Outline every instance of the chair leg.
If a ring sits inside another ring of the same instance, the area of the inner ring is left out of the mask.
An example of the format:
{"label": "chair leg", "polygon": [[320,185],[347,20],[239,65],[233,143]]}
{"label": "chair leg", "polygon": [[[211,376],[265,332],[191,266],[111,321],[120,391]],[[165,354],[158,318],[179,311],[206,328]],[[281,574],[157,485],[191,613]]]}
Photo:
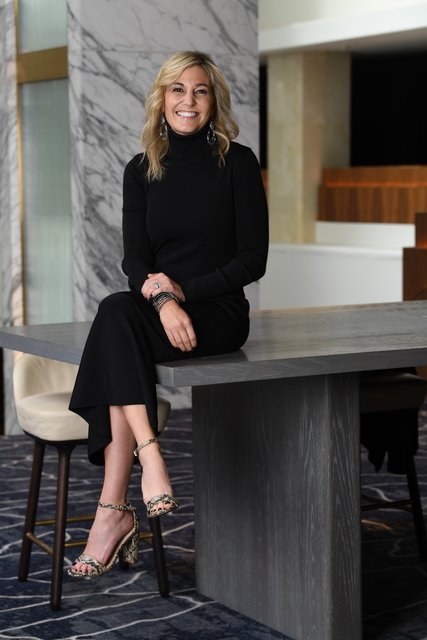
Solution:
{"label": "chair leg", "polygon": [[58,465],[57,488],[57,494],[55,518],[55,527],[53,547],[51,590],[50,605],[52,610],[59,610],[61,606],[62,589],[64,562],[64,548],[66,528],[69,477],[70,461],[72,451],[74,447],[70,446],[62,447],[58,445]]}
{"label": "chair leg", "polygon": [[405,450],[405,460],[407,480],[411,502],[413,518],[419,553],[422,559],[427,558],[427,541],[424,518],[420,496],[418,482],[414,460],[412,455],[408,455]]}
{"label": "chair leg", "polygon": [[160,596],[164,597],[169,597],[169,585],[167,569],[164,552],[163,542],[160,524],[158,516],[153,518],[148,518],[152,534],[152,543],[157,575]]}
{"label": "chair leg", "polygon": [[32,468],[28,496],[26,513],[18,572],[18,581],[26,581],[28,576],[32,547],[32,541],[27,537],[27,533],[33,534],[36,520],[42,473],[45,449],[45,445],[41,442],[35,441],[34,443]]}
{"label": "chair leg", "polygon": [[[411,451],[410,432],[410,428],[405,428],[402,434],[401,442],[409,493],[413,518],[419,553],[420,557],[424,559],[427,558],[427,541],[424,518],[420,496],[414,457]],[[418,421],[418,413],[417,411],[414,418]]]}

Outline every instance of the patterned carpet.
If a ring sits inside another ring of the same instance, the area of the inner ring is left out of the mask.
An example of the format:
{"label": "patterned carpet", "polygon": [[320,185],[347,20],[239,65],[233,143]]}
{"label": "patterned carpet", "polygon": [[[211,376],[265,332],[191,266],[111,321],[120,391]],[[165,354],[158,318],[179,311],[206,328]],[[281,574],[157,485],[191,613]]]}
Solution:
{"label": "patterned carpet", "polygon": [[[16,575],[32,451],[31,441],[24,436],[3,437],[0,442],[0,638],[19,638],[23,640],[84,640],[95,637],[101,640],[142,639],[171,640],[265,640],[285,637],[198,594],[194,587],[193,515],[191,449],[191,411],[180,409],[172,413],[167,429],[162,436],[163,446],[181,509],[162,519],[171,591],[170,599],[159,597],[151,549],[143,544],[137,567],[124,573],[118,567],[99,580],[79,581],[64,576],[62,611],[50,612],[49,605],[50,558],[37,548],[33,551],[30,578],[26,583],[17,582]],[[362,526],[363,562],[364,640],[427,640],[427,566],[418,559],[410,514],[393,511],[365,513]],[[72,463],[69,513],[92,512],[96,503],[102,470],[87,463],[84,448],[78,448],[73,455]],[[405,478],[384,473],[375,474],[363,454],[363,484],[369,485],[371,491],[392,497],[405,491]],[[424,506],[427,511],[427,409],[421,412],[421,449],[416,459]],[[42,515],[47,514],[54,504],[55,490],[53,475],[56,465],[56,453],[48,452],[42,488]],[[139,479],[135,469],[129,497],[143,514],[143,506],[139,494]],[[67,565],[81,551],[67,550]],[[80,537],[86,533],[75,524],[71,533]]]}

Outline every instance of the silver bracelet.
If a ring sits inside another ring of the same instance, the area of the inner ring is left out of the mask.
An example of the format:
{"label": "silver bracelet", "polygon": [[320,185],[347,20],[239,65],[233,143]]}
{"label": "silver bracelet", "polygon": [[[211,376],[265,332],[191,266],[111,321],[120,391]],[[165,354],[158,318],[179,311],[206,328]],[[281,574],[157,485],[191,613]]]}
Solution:
{"label": "silver bracelet", "polygon": [[150,298],[151,303],[157,312],[159,313],[164,304],[170,300],[174,300],[175,302],[179,304],[179,300],[173,293],[169,292],[162,292]]}

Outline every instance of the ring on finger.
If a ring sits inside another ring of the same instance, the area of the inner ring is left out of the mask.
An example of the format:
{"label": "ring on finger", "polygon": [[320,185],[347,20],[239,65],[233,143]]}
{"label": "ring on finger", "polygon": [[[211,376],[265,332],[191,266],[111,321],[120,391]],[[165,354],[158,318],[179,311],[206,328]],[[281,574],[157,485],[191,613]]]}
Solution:
{"label": "ring on finger", "polygon": [[159,282],[157,281],[153,283],[153,285],[155,289],[159,289],[161,286]]}

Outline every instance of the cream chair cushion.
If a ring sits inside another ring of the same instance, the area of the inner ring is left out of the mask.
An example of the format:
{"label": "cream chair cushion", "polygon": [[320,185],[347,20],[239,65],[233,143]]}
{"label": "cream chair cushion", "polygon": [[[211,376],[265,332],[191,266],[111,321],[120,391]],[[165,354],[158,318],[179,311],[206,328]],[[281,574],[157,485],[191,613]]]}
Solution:
{"label": "cream chair cushion", "polygon": [[[82,418],[68,409],[71,393],[77,373],[78,366],[28,354],[23,354],[15,363],[13,375],[13,382],[16,410],[19,424],[24,431],[33,436],[49,441],[63,441],[88,439],[88,425]],[[170,402],[158,396],[158,424],[159,432],[165,427],[170,411]]]}
{"label": "cream chair cushion", "polygon": [[68,391],[73,388],[78,369],[77,365],[74,365],[62,362],[28,354],[24,354],[15,361],[13,373],[13,386],[15,402],[19,402],[24,397],[41,393],[48,393]]}
{"label": "cream chair cushion", "polygon": [[51,393],[41,393],[28,396],[16,403],[16,410],[19,424],[24,431],[33,436],[49,441],[85,440],[88,436],[88,424],[78,415],[68,410],[71,391],[59,391]]}

